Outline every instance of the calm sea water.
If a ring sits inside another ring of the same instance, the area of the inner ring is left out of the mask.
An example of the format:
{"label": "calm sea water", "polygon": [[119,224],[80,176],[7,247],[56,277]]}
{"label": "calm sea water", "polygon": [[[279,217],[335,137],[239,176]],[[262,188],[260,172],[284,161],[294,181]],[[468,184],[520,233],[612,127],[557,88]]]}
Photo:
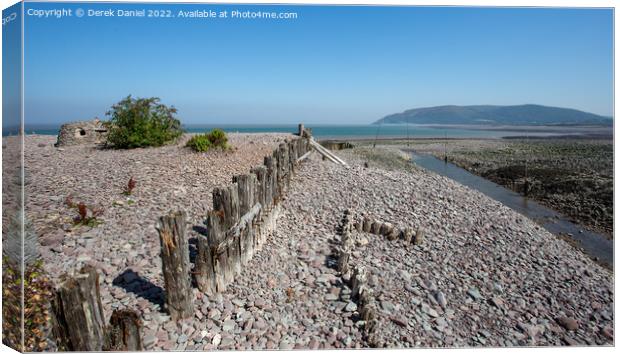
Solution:
{"label": "calm sea water", "polygon": [[[404,138],[409,137],[416,138],[442,138],[446,135],[450,138],[498,138],[508,136],[519,136],[524,134],[523,132],[504,130],[488,130],[447,127],[443,128],[423,126],[410,124],[396,125],[319,125],[307,124],[306,128],[311,128],[314,136],[320,139],[368,139]],[[183,127],[187,132],[194,133],[207,132],[214,128],[221,128],[228,132],[250,133],[271,132],[293,133],[297,131],[297,125],[224,125],[206,124],[204,125],[188,125]],[[58,135],[59,126],[33,126],[26,126],[25,132],[29,134]],[[13,135],[15,131],[4,129],[3,135]],[[549,133],[536,133],[530,132],[529,136],[540,135],[552,135]]]}

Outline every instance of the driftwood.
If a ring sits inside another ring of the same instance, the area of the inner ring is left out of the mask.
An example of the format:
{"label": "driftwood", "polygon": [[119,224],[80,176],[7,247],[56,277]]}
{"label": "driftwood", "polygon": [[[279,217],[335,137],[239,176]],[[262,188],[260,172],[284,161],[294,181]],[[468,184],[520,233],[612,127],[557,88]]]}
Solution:
{"label": "driftwood", "polygon": [[101,301],[98,272],[92,267],[86,265],[74,276],[65,275],[57,291],[52,305],[53,311],[53,333],[60,348],[72,351],[102,351],[105,341],[105,323]]}
{"label": "driftwood", "polygon": [[106,338],[107,342],[104,349],[107,351],[139,351],[143,350],[142,340],[140,336],[140,330],[142,326],[139,316],[134,310],[115,310],[114,311],[110,319],[110,324],[107,330],[107,334]]}
{"label": "driftwood", "polygon": [[305,153],[300,157],[298,158],[296,162],[298,163],[304,160],[309,157],[312,152],[313,151],[309,151]]}
{"label": "driftwood", "polygon": [[186,237],[186,216],[185,212],[179,211],[170,213],[166,216],[160,217],[157,227],[160,237],[162,263],[166,295],[166,307],[173,320],[188,318],[194,316],[193,297],[190,280],[189,263],[189,248],[188,241]]}
{"label": "driftwood", "polygon": [[343,166],[348,167],[348,164],[343,160],[338,157],[330,151],[322,146],[313,139],[310,139],[309,142],[312,147],[323,156],[327,158],[329,160],[335,163]]}

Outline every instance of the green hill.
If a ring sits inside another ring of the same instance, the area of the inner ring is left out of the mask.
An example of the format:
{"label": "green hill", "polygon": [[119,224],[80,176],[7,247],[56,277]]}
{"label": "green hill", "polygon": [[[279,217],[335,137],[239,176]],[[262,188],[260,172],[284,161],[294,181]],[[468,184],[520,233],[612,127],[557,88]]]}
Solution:
{"label": "green hill", "polygon": [[612,125],[612,118],[572,109],[529,104],[523,105],[504,106],[484,105],[460,106],[452,105],[431,107],[411,109],[403,112],[389,115],[372,124],[400,124],[404,123],[423,124],[447,124],[470,125],[478,124],[493,125]]}

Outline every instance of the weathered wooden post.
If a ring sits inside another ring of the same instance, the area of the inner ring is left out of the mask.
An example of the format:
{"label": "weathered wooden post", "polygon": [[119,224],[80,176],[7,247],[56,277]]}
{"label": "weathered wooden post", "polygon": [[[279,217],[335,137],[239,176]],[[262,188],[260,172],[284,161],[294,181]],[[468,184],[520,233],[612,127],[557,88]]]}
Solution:
{"label": "weathered wooden post", "polygon": [[189,259],[189,248],[188,241],[186,237],[186,214],[182,211],[176,211],[160,218],[156,227],[159,233],[160,238],[162,262],[166,296],[166,307],[173,320],[188,318],[194,315],[193,297],[190,280]]}
{"label": "weathered wooden post", "polygon": [[366,233],[370,233],[371,231],[373,222],[371,218],[367,216],[366,215],[363,219],[363,231]]}
{"label": "weathered wooden post", "polygon": [[214,263],[214,257],[208,237],[202,235],[198,235],[198,240],[197,245],[198,251],[194,271],[194,275],[196,282],[198,288],[207,295],[211,296],[215,295],[217,291],[215,266]]}
{"label": "weathered wooden post", "polygon": [[392,224],[388,222],[383,222],[380,227],[379,234],[386,237],[390,234],[393,228]]}
{"label": "weathered wooden post", "polygon": [[60,347],[65,347],[70,351],[102,351],[105,341],[105,323],[101,301],[98,272],[92,266],[85,266],[74,277],[66,274],[62,277],[62,282],[57,290],[56,295],[52,303],[54,323],[54,334]]}
{"label": "weathered wooden post", "polygon": [[341,273],[343,275],[348,273],[349,271],[349,267],[348,263],[350,258],[351,253],[350,252],[350,248],[349,248],[345,246],[341,246],[340,248],[339,246],[338,253],[339,257],[337,263],[337,271]]}
{"label": "weathered wooden post", "polygon": [[409,228],[404,228],[401,232],[403,236],[404,241],[407,243],[411,243],[414,235],[413,231]]}
{"label": "weathered wooden post", "polygon": [[277,161],[276,156],[276,149],[272,156],[268,156],[264,158],[264,163],[267,169],[268,192],[268,207],[272,207],[277,201],[279,197],[278,190],[278,180],[279,178]]}
{"label": "weathered wooden post", "polygon": [[399,228],[393,227],[389,234],[388,233],[387,238],[389,241],[393,241],[399,238],[400,234],[400,230],[398,229]]}
{"label": "weathered wooden post", "polygon": [[369,334],[373,332],[375,328],[377,321],[377,311],[372,289],[368,288],[367,286],[363,286],[360,293],[359,297],[360,307],[360,315],[362,319],[365,323],[365,331]]}
{"label": "weathered wooden post", "polygon": [[143,350],[142,341],[140,335],[140,330],[142,326],[139,316],[134,310],[114,310],[110,319],[110,324],[107,329],[106,344],[104,350],[109,351],[139,351]]}
{"label": "weathered wooden post", "polygon": [[415,237],[414,242],[415,245],[420,245],[424,243],[425,235],[424,229],[418,227],[415,233]]}
{"label": "weathered wooden post", "polygon": [[[225,242],[224,219],[222,212],[218,211],[210,211],[207,217],[207,242],[202,244],[203,249],[202,252],[204,254],[210,253],[213,260],[212,268],[214,273],[216,288],[217,292],[221,292],[226,290],[226,285],[234,279],[232,267],[228,258],[228,248]],[[204,267],[208,269],[207,259],[203,260],[200,256],[197,261],[201,262],[200,267]],[[201,247],[201,239],[199,239],[199,247]],[[199,249],[199,257],[201,253],[201,248]],[[209,247],[210,251],[205,250]]]}
{"label": "weathered wooden post", "polygon": [[239,218],[239,191],[236,183],[234,183],[226,187],[222,187],[214,188],[212,193],[213,197],[213,210],[220,212],[224,221],[224,230],[227,230],[234,226]]}
{"label": "weathered wooden post", "polygon": [[263,208],[267,208],[266,194],[265,196],[266,184],[266,180],[267,168],[264,166],[260,166],[252,169],[251,171],[256,177],[255,198],[255,202],[259,202]]}
{"label": "weathered wooden post", "polygon": [[233,182],[237,184],[238,188],[239,206],[239,215],[240,217],[247,213],[254,205],[256,203],[255,198],[255,188],[257,177],[253,174],[245,174],[241,175],[237,175],[233,177]]}
{"label": "weathered wooden post", "polygon": [[301,138],[302,137],[304,136],[304,129],[305,131],[304,125],[303,123],[299,123],[298,128],[298,134]]}
{"label": "weathered wooden post", "polygon": [[382,224],[381,222],[375,220],[375,221],[372,222],[370,230],[370,233],[377,235],[380,235],[380,231]]}
{"label": "weathered wooden post", "polygon": [[352,275],[350,280],[351,286],[351,297],[355,299],[360,295],[360,291],[367,281],[367,274],[366,270],[364,266],[358,265],[354,267]]}

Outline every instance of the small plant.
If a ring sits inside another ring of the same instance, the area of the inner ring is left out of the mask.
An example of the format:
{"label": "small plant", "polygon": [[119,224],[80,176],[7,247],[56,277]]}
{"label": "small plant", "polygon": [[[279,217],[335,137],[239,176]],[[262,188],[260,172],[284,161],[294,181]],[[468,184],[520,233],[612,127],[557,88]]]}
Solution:
{"label": "small plant", "polygon": [[136,186],[136,181],[132,178],[134,177],[130,177],[130,178],[124,191],[123,192],[124,195],[128,196],[132,195],[132,193]]}
{"label": "small plant", "polygon": [[212,148],[219,148],[223,150],[229,149],[230,147],[228,144],[228,138],[226,134],[222,129],[216,128],[211,131],[211,132],[203,134],[195,135],[187,142],[186,146],[191,148],[195,151],[200,152],[205,152]]}
{"label": "small plant", "polygon": [[103,209],[89,206],[82,202],[74,203],[72,196],[68,196],[65,200],[66,206],[72,209],[76,210],[78,215],[73,218],[74,225],[82,225],[91,227],[95,227],[102,222],[96,218],[100,217],[103,213]]}
{"label": "small plant", "polygon": [[103,209],[91,207],[81,202],[77,204],[78,217],[77,215],[74,219],[74,225],[83,225],[91,227],[97,226],[101,222],[97,218],[102,215]]}

